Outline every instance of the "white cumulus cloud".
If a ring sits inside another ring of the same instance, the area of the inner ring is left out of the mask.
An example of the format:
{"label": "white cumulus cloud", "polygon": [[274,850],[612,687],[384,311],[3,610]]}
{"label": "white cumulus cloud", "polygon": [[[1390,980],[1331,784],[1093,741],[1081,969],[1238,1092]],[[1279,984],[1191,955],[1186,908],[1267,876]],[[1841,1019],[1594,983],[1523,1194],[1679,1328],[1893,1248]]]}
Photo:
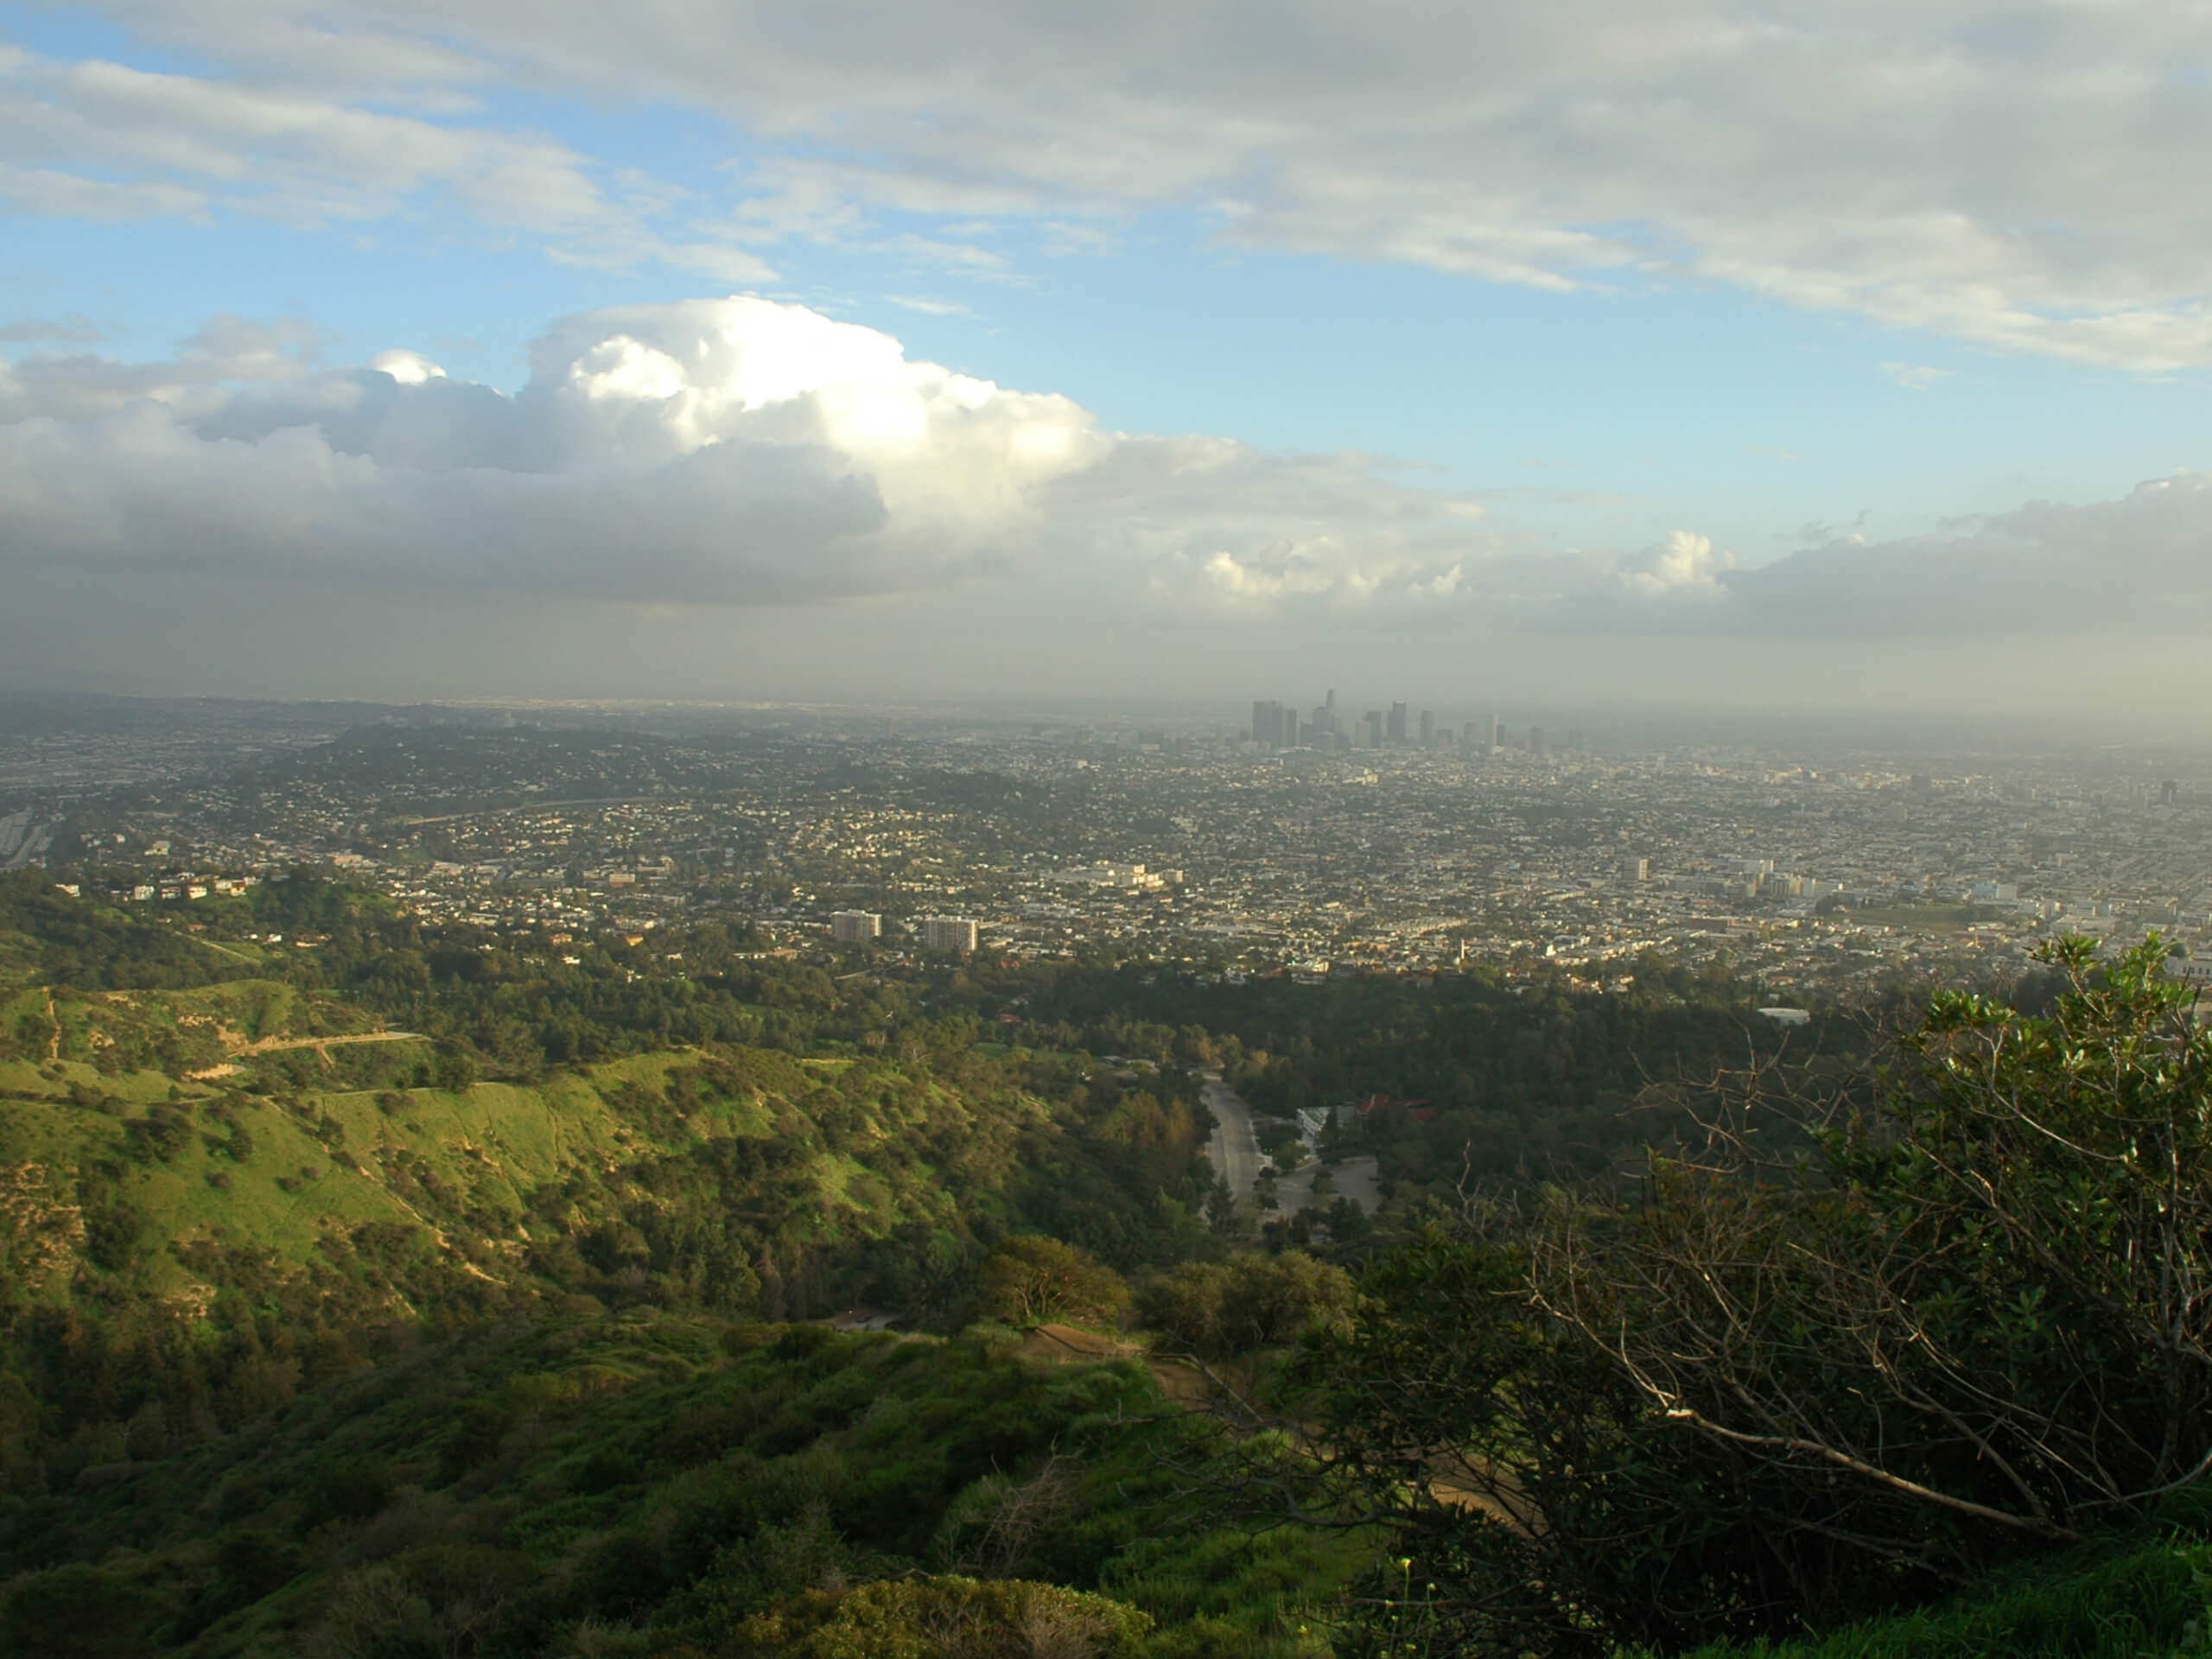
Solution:
{"label": "white cumulus cloud", "polygon": [[846,597],[1057,572],[1190,603],[1269,595],[1351,603],[1446,593],[1484,534],[1474,503],[1386,482],[1360,457],[1272,457],[1224,438],[1140,438],[1102,431],[1089,411],[1059,394],[1017,391],[907,356],[896,339],[793,305],[741,297],[604,309],[558,320],[534,345],[529,381],[514,395],[452,378],[418,352],[389,349],[357,370],[315,367],[313,331],[218,319],[175,361],[131,365],[87,355],[24,358],[0,376],[0,560],[21,567],[144,570],[613,598],[773,601]]}
{"label": "white cumulus cloud", "polygon": [[1624,568],[1620,579],[1630,592],[1647,599],[1667,599],[1687,595],[1717,597],[1722,594],[1721,575],[1735,568],[1735,557],[1725,550],[1716,550],[1708,536],[1679,529],[1660,547],[1649,550]]}
{"label": "white cumulus cloud", "polygon": [[84,352],[0,359],[0,575],[105,593],[143,576],[413,597],[457,592],[489,606],[541,600],[796,604],[988,586],[1080,634],[1108,616],[1238,618],[1387,629],[1541,630],[1873,639],[2079,629],[2163,633],[2212,632],[2212,480],[2188,474],[2148,482],[2116,502],[2027,505],[1918,537],[1878,542],[1815,528],[1816,545],[1753,569],[1689,528],[1632,553],[1550,549],[1462,493],[1408,486],[1374,456],[1268,453],[1224,436],[1117,434],[1065,395],[1016,390],[907,355],[897,339],[794,305],[737,297],[606,308],[558,319],[536,340],[526,382],[512,394],[450,376],[423,353],[396,346],[352,369],[324,366],[327,340],[308,322],[213,319],[169,361],[130,364]]}

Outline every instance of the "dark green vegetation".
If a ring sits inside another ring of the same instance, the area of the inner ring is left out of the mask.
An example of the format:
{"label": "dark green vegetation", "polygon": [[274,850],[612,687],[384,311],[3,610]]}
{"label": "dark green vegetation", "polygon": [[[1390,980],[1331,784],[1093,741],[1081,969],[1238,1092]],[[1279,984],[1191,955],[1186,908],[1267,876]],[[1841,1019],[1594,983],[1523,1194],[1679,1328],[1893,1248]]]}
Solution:
{"label": "dark green vegetation", "polygon": [[[431,1654],[888,1652],[919,1626],[962,1631],[978,1654],[1056,1631],[1082,1652],[1289,1654],[1313,1647],[1324,1609],[1372,1554],[1372,1539],[1290,1532],[1249,1538],[1205,1491],[1214,1435],[1109,1341],[1064,1369],[998,1336],[945,1337],[993,1307],[1017,1319],[1098,1317],[1128,1306],[1125,1277],[1219,1257],[1194,1079],[1176,1065],[1102,1065],[1084,1052],[988,1043],[960,984],[850,982],[742,953],[711,929],[644,951],[617,940],[556,952],[420,930],[369,896],[302,877],[190,912],[200,931],[69,897],[33,875],[0,891],[0,1652]],[[1317,1263],[1283,1297],[1278,1341],[1346,1295]],[[894,1312],[916,1336],[843,1337],[804,1324],[861,1303]]]}
{"label": "dark green vegetation", "polygon": [[111,1465],[10,1510],[4,1541],[20,1578],[0,1618],[0,1651],[51,1654],[149,1652],[171,1646],[204,1654],[780,1653],[836,1612],[823,1589],[928,1574],[1008,1580],[1128,1635],[1130,1650],[1166,1656],[1285,1651],[1264,1634],[1335,1590],[1362,1557],[1288,1534],[1255,1541],[1210,1529],[1165,1466],[1206,1453],[1196,1421],[1168,1414],[1143,1367],[1127,1361],[1051,1369],[1020,1358],[1008,1339],[837,1336],[818,1326],[736,1325],[640,1311],[491,1324],[447,1339],[404,1344],[383,1362],[165,1459]]}
{"label": "dark green vegetation", "polygon": [[[1146,969],[855,966],[843,978],[764,956],[721,925],[573,943],[429,929],[370,895],[303,875],[167,912],[69,898],[38,874],[0,878],[0,1651],[70,1655],[672,1656],[1608,1654],[1796,1637],[1987,1585],[1974,1599],[1828,1638],[1832,1653],[2178,1651],[2209,1630],[2192,1491],[2212,1460],[2212,1040],[2190,1030],[2152,952],[2100,968],[2072,950],[2006,1001],[1948,995],[1890,1048],[1838,1010],[1788,1033],[1757,1020],[1747,987],[1647,958],[1602,975],[1201,984]],[[1379,1155],[1391,1202],[1306,1253],[1255,1249],[1207,1169],[1198,1071],[1212,1066],[1274,1112],[1388,1094],[1326,1147]],[[896,1317],[902,1334],[842,1334],[815,1322],[856,1307]]]}
{"label": "dark green vegetation", "polygon": [[[1955,1590],[1997,1566],[2145,1523],[2168,1496],[2196,1489],[2212,1461],[2212,1039],[2186,1018],[2190,992],[2159,978],[2158,942],[2100,969],[2080,941],[2050,953],[2069,987],[2042,1016],[1962,993],[1941,996],[1882,1077],[1803,1077],[1794,1102],[1762,1077],[1740,1113],[1715,1100],[1711,1139],[1695,1159],[1656,1160],[1637,1202],[1609,1205],[1560,1193],[1426,1232],[1370,1276],[1353,1326],[1308,1350],[1308,1372],[1324,1398],[1331,1472],[1395,1519],[1431,1597],[1424,1612],[1462,1651],[1602,1652],[1627,1643],[1661,1649],[1837,1624]],[[1751,1106],[1795,1109],[1810,1125],[1801,1151],[1771,1158]],[[1404,1480],[1421,1466],[1491,1506],[1452,1506]]]}
{"label": "dark green vegetation", "polygon": [[1813,1027],[1788,1031],[1757,1018],[1752,988],[1718,965],[1694,972],[1649,954],[1620,963],[1509,981],[1486,967],[1433,978],[1345,976],[1312,986],[1278,977],[1242,984],[1204,983],[1136,968],[1063,974],[1035,998],[1036,1016],[1134,1052],[1148,1023],[1181,1030],[1180,1052],[1210,1058],[1254,1107],[1287,1118],[1299,1109],[1371,1103],[1344,1136],[1345,1147],[1378,1154],[1385,1179],[1448,1195],[1466,1176],[1483,1182],[1587,1179],[1617,1168],[1682,1131],[1682,1114],[1653,1109],[1649,1084],[1685,1078],[1701,1083],[1757,1054],[1865,1049],[1862,1020],[1824,1009]]}
{"label": "dark green vegetation", "polygon": [[2019,1659],[2189,1659],[2206,1652],[2212,1625],[2212,1530],[2202,1515],[2185,1512],[2126,1542],[2081,1549],[1999,1573],[1974,1592],[1937,1607],[1873,1620],[1827,1637],[1748,1647],[1719,1646],[1699,1650],[1696,1659],[1748,1659],[1752,1653],[1777,1659],[1947,1659],[1967,1655],[2013,1656]]}

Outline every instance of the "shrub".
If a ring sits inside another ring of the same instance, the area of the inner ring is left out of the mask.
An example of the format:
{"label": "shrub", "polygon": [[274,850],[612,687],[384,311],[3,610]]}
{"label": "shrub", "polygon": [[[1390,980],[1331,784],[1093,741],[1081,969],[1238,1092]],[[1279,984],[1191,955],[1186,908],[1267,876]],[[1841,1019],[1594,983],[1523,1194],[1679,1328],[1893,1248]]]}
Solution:
{"label": "shrub", "polygon": [[735,1651],[750,1658],[776,1655],[789,1659],[1105,1659],[1136,1654],[1152,1621],[1144,1612],[1104,1598],[1048,1585],[1012,1580],[983,1583],[955,1576],[871,1584],[843,1594],[816,1592],[777,1612],[748,1620],[737,1635]]}
{"label": "shrub", "polygon": [[1353,1300],[1353,1282],[1344,1271],[1294,1249],[1274,1255],[1243,1255],[1226,1263],[1191,1263],[1145,1281],[1135,1294],[1136,1318],[1180,1348],[1209,1357],[1224,1357],[1292,1341],[1312,1326],[1338,1323],[1347,1315]]}

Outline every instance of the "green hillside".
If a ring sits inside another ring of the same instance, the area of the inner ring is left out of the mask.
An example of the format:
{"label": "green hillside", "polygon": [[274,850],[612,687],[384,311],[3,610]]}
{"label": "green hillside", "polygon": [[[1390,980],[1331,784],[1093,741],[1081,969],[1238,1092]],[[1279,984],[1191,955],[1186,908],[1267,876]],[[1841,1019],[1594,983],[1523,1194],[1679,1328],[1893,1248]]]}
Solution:
{"label": "green hillside", "polygon": [[[2201,1497],[2212,1422],[2212,1046],[2152,944],[2113,962],[2063,944],[2014,1001],[1947,992],[1886,1034],[1783,1063],[1752,1045],[1748,1094],[1710,1085],[1743,988],[1639,961],[1631,995],[1571,982],[1226,986],[1201,997],[1143,971],[866,964],[842,976],[762,956],[725,925],[573,944],[422,925],[367,895],[298,875],[203,912],[73,898],[39,874],[0,877],[0,1654],[493,1659],[792,1654],[832,1659],[1731,1655],[2184,1654],[2212,1642]],[[1199,1067],[1217,1067],[1265,1105],[1301,1104],[1368,1077],[1436,1090],[1331,1128],[1322,1154],[1380,1160],[1382,1206],[1259,1222],[1212,1179]]]}
{"label": "green hillside", "polygon": [[[1061,1652],[1285,1656],[1322,1651],[1306,1624],[1366,1564],[1359,1542],[1220,1531],[1192,1503],[1173,1466],[1209,1456],[1205,1432],[1171,1413],[1140,1365],[1040,1365],[1001,1340],[836,1336],[820,1328],[736,1325],[638,1312],[501,1325],[410,1351],[259,1416],[251,1428],[162,1459],[99,1465],[51,1497],[12,1507],[0,1528],[0,1548],[24,1567],[0,1616],[0,1649],[48,1654],[185,1652],[207,1656],[488,1652],[764,1656],[794,1651],[816,1631],[822,1653],[926,1651],[897,1645],[837,1647],[844,1586],[878,1580],[896,1586],[876,1622],[894,1629],[976,1599],[976,1579],[990,1580],[1007,1641],[1037,1607],[1054,1607],[1102,1640]],[[970,1610],[988,1640],[991,1606]]]}
{"label": "green hillside", "polygon": [[[1110,1358],[1050,1365],[993,1338],[839,1338],[803,1321],[871,1304],[921,1331],[955,1332],[975,1315],[994,1247],[1073,1220],[1129,1271],[1216,1256],[1194,1078],[1154,1071],[1143,1089],[1071,1052],[976,1043],[973,1028],[862,1002],[873,1043],[806,1042],[793,1008],[836,1010],[800,975],[697,982],[613,963],[561,976],[467,938],[419,937],[337,891],[305,886],[213,938],[10,878],[0,890],[0,1650],[96,1654],[844,1652],[845,1626],[947,1619],[982,1631],[1053,1620],[1132,1652],[1308,1651],[1325,1602],[1373,1558],[1373,1539],[1244,1541],[1195,1510],[1185,1474],[1216,1452],[1141,1366]],[[716,1039],[643,1045],[609,1011],[707,1003],[716,1031],[780,1020],[784,1047]],[[330,931],[290,957],[245,936],[305,910]],[[509,1038],[520,1016],[603,1056],[558,1064]],[[853,1599],[843,1586],[904,1586]]]}

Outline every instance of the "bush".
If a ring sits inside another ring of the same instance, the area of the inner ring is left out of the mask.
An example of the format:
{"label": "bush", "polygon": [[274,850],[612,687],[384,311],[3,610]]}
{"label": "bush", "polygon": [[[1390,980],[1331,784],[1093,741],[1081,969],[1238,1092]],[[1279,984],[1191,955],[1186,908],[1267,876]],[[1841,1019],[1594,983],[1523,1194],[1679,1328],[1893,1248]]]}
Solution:
{"label": "bush", "polygon": [[1353,1282],[1344,1271],[1294,1249],[1276,1255],[1243,1255],[1226,1263],[1192,1263],[1144,1281],[1135,1295],[1137,1319],[1185,1351],[1207,1357],[1221,1357],[1294,1341],[1309,1328],[1338,1323],[1349,1313],[1353,1300]]}
{"label": "bush", "polygon": [[782,1611],[748,1621],[740,1630],[734,1649],[749,1659],[773,1655],[787,1659],[1106,1659],[1137,1654],[1152,1622],[1143,1612],[1109,1599],[1050,1585],[1009,1580],[984,1583],[956,1576],[868,1585],[842,1595],[817,1592]]}

